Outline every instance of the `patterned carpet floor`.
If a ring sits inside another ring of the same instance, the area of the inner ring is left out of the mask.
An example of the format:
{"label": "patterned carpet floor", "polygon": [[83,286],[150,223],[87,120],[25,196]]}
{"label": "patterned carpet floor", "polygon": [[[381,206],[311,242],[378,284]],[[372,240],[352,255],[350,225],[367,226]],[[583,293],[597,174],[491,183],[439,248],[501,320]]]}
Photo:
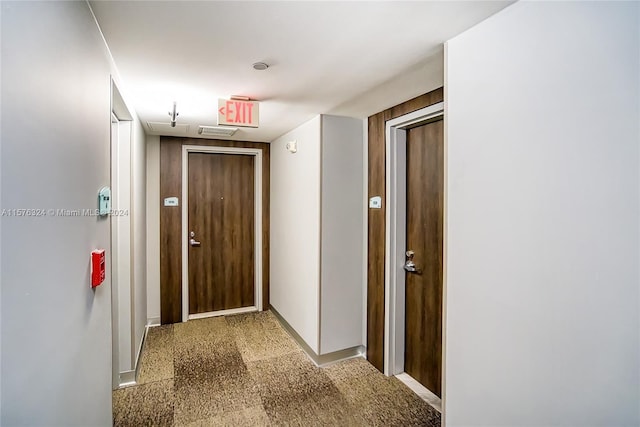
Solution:
{"label": "patterned carpet floor", "polygon": [[322,368],[315,365],[281,326],[274,315],[268,311],[264,312],[196,320],[178,324],[151,328],[145,342],[137,385],[113,391],[113,414],[115,426],[439,426],[441,415],[398,380],[384,376],[363,358],[350,359]]}

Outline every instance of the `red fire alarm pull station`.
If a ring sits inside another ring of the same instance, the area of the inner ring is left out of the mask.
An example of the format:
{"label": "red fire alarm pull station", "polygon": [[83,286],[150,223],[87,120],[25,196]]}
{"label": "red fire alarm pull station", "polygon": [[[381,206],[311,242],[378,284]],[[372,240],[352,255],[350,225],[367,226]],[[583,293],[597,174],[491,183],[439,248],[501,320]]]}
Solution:
{"label": "red fire alarm pull station", "polygon": [[92,251],[91,258],[91,287],[94,288],[102,284],[105,279],[106,270],[105,267],[105,249]]}

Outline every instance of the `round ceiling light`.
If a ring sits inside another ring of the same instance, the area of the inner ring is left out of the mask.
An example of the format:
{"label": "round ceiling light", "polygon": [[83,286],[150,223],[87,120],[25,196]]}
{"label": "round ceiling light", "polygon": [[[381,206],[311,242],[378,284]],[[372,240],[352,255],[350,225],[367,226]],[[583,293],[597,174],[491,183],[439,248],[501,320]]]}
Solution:
{"label": "round ceiling light", "polygon": [[269,65],[263,62],[257,62],[253,64],[253,68],[256,70],[266,70],[269,66]]}

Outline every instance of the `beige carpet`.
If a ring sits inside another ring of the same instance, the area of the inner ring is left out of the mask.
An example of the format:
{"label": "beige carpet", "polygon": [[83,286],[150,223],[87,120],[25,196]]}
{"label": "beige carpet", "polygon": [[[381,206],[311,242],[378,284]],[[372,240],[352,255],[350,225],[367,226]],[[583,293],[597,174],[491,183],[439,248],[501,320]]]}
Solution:
{"label": "beige carpet", "polygon": [[317,368],[282,327],[270,311],[232,316],[204,319],[150,329],[142,356],[138,385],[113,391],[113,416],[115,426],[307,426],[440,426],[440,415],[395,378],[385,377],[364,359],[360,358],[340,362],[325,368]]}

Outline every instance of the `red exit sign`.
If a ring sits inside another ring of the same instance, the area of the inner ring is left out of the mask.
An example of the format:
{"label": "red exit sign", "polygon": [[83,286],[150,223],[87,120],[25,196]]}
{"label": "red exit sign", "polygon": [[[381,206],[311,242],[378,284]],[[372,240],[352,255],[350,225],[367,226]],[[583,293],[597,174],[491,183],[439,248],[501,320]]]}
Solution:
{"label": "red exit sign", "polygon": [[219,99],[218,104],[218,124],[243,127],[259,127],[259,103],[255,101],[229,100]]}

